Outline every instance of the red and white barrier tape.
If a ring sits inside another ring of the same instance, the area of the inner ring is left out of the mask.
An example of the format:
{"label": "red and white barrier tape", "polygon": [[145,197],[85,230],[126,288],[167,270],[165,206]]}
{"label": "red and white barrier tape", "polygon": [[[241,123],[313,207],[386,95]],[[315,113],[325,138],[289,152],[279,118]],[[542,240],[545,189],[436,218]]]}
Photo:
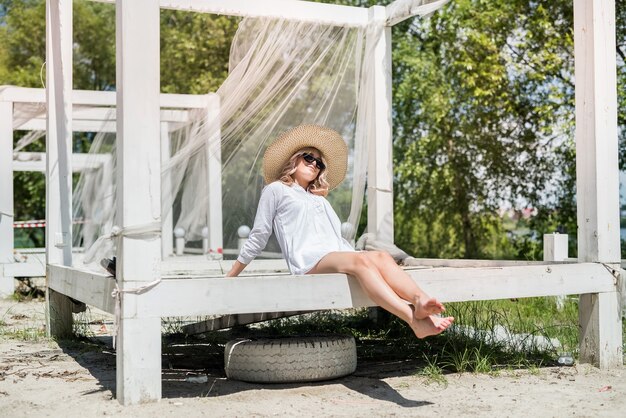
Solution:
{"label": "red and white barrier tape", "polygon": [[[46,227],[46,221],[44,220],[31,220],[27,221],[17,221],[13,222],[13,228],[21,229],[22,228],[42,228]],[[74,223],[72,224],[83,224],[88,222],[84,220],[76,220],[72,222]]]}
{"label": "red and white barrier tape", "polygon": [[16,221],[13,223],[13,227],[16,228],[41,228],[46,226],[45,220],[41,221]]}

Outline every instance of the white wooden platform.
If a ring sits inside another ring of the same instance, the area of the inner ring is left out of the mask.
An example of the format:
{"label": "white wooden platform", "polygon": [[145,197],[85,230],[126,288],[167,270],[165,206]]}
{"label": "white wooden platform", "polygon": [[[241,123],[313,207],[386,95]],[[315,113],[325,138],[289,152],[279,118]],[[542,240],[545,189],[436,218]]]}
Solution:
{"label": "white wooden platform", "polygon": [[[262,262],[253,262],[248,273],[237,278],[226,278],[222,272],[229,269],[230,261],[207,262],[204,269],[198,268],[188,276],[181,277],[180,272],[163,270],[164,275],[160,283],[140,296],[128,294],[123,297],[135,299],[132,318],[151,317],[220,315],[225,314],[311,310],[340,309],[375,306],[361,289],[356,280],[343,274],[310,275],[294,276],[284,272],[278,274],[267,271]],[[445,302],[504,299],[511,298],[614,292],[617,280],[605,266],[595,263],[560,264],[553,263],[522,266],[479,268],[468,267],[406,268],[407,272],[424,290]],[[108,275],[56,265],[48,265],[49,288],[110,313],[115,313],[115,302],[111,294],[115,286],[115,279]]]}

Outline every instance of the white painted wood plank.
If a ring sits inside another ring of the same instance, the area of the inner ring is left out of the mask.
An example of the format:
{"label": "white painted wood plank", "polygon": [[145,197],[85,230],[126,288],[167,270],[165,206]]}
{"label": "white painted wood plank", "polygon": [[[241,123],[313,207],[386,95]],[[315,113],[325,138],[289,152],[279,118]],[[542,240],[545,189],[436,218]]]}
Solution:
{"label": "white painted wood plank", "polygon": [[556,233],[552,234],[543,234],[543,257],[544,261],[565,261],[568,257],[568,234],[561,234]]}
{"label": "white painted wood plank", "polygon": [[109,313],[114,314],[115,310],[115,300],[111,294],[115,287],[115,279],[107,274],[99,274],[94,272],[58,265],[48,265],[49,287],[60,293],[68,296]]}
{"label": "white painted wood plank", "polygon": [[[163,261],[162,268],[162,276],[167,278],[178,277],[205,277],[210,276],[223,277],[231,268],[234,260],[210,260],[205,256],[201,255],[193,256],[186,255],[169,257]],[[255,259],[244,271],[240,276],[255,276],[261,274],[277,274],[275,273],[289,274],[287,265],[284,259],[266,260]]]}
{"label": "white painted wood plank", "polygon": [[[152,0],[117,0],[116,4],[117,124],[117,200],[119,220],[122,229],[161,223],[160,105],[160,83],[159,4]],[[151,315],[137,314],[136,307],[137,300],[144,299],[144,295],[139,296],[124,292],[160,278],[161,252],[161,239],[134,239],[122,236],[117,245],[117,279],[120,290],[120,320],[117,338],[116,392],[118,401],[127,406],[161,398],[161,355],[160,312]]]}
{"label": "white painted wood plank", "polygon": [[508,267],[517,266],[540,265],[544,265],[553,263],[562,264],[565,262],[576,263],[576,260],[571,260],[555,262],[545,261],[513,260],[490,260],[468,259],[442,259],[420,258],[409,257],[404,260],[405,268],[420,267],[492,267]]}
{"label": "white painted wood plank", "polygon": [[207,95],[206,127],[212,131],[207,132],[207,149],[206,155],[208,180],[207,178],[208,189],[207,191],[208,201],[206,202],[208,211],[207,215],[208,237],[208,242],[209,252],[217,252],[223,250],[223,227],[222,204],[222,169],[221,146],[221,131],[220,124],[212,122],[214,120],[219,120],[220,106],[220,100],[218,95]]}
{"label": "white painted wood plank", "polygon": [[[148,0],[124,1],[117,3],[117,33],[118,137],[117,158],[118,164],[117,177],[118,193],[117,204],[121,227],[138,226],[160,221],[160,145],[159,90],[159,6]],[[160,276],[159,270],[161,257],[160,240],[147,240],[122,238],[118,247],[118,273],[121,267],[123,280],[151,281]]]}
{"label": "white painted wood plank", "polygon": [[[13,262],[13,254],[14,236],[13,231],[14,209],[13,174],[11,170],[11,161],[13,149],[13,132],[12,128],[13,110],[13,102],[0,102],[0,180],[0,223],[0,265]],[[14,285],[13,276],[9,275],[7,269],[0,269],[0,297],[8,296],[14,293]]]}
{"label": "white painted wood plank", "polygon": [[[44,89],[20,87],[12,86],[0,86],[0,101],[7,101],[25,103],[46,103],[46,93]],[[201,109],[206,107],[206,95],[174,94],[168,94],[162,93],[159,100],[161,108],[171,108],[175,109],[196,108]],[[116,92],[112,91],[104,91],[72,90],[73,105],[116,106]]]}
{"label": "white painted wood plank", "polygon": [[13,150],[13,132],[12,128],[13,106],[12,102],[0,102],[0,180],[0,221],[0,264],[13,260],[13,227],[12,223],[14,219],[13,188],[13,174],[11,169]]}
{"label": "white painted wood plank", "polygon": [[[367,298],[356,281],[342,274],[293,276],[288,274],[262,276],[165,279],[154,288],[143,294],[132,317],[149,316],[182,316],[268,312],[278,312],[294,310],[341,309],[355,307],[372,306],[372,302]],[[447,268],[410,270],[409,274],[424,289],[444,302],[503,299],[514,297],[530,297],[563,294],[605,293],[615,291],[615,279],[603,265],[592,263],[576,264],[491,268]],[[50,286],[56,290],[108,312],[113,312],[113,299],[109,297],[115,283],[113,277],[69,267],[49,265]],[[283,309],[288,306],[298,309]]]}
{"label": "white painted wood plank", "polygon": [[[374,112],[375,122],[374,135],[369,145],[368,184],[368,232],[376,234],[377,239],[390,243],[394,243],[393,208],[392,126],[391,111],[392,111],[391,84],[391,28],[385,26],[375,48],[373,56],[374,62],[370,63],[374,72]],[[372,21],[385,21],[385,7],[375,6],[370,9]]]}
{"label": "white painted wood plank", "polygon": [[[12,160],[11,164],[13,168],[13,171],[21,171],[46,172],[46,153],[30,152],[17,152],[17,160]],[[71,167],[74,172],[80,172],[86,170],[102,168],[101,167],[105,164],[110,161],[111,157],[109,154],[92,154],[74,153],[71,157]]]}
{"label": "white painted wood plank", "polygon": [[72,206],[71,197],[72,181],[70,157],[72,152],[72,125],[71,120],[72,98],[72,0],[48,1],[46,10],[47,22],[46,28],[47,94],[46,100],[48,121],[46,141],[47,158],[46,189],[46,246],[48,263],[71,265],[72,261],[71,245],[72,241],[71,232]]}
{"label": "white painted wood plank", "polygon": [[[161,319],[157,317],[145,318],[126,318],[120,322],[116,350],[116,369],[117,375],[116,382],[117,400],[123,405],[137,404],[156,401],[162,397],[161,372]],[[130,295],[126,299],[132,299],[136,296]]]}
{"label": "white painted wood plank", "polygon": [[622,324],[619,293],[615,292],[581,295],[579,300],[580,324],[581,328],[580,333],[580,361],[593,364],[602,369],[618,368],[623,366]]}
{"label": "white painted wood plank", "polygon": [[[167,279],[149,291],[138,301],[137,315],[185,316],[329,309],[342,309],[356,307],[373,306],[356,281],[342,274],[293,276],[284,274],[260,277]],[[615,291],[614,277],[599,263],[491,268],[450,268],[410,270],[409,274],[423,289],[444,302],[503,299],[515,297],[529,297],[565,294],[598,293]]]}
{"label": "white painted wood plank", "polygon": [[440,8],[450,0],[397,0],[386,6],[387,15],[386,22],[386,26],[392,26],[412,17],[420,15],[425,15],[433,12]]}
{"label": "white painted wood plank", "polygon": [[[81,121],[73,121],[72,128],[74,132],[109,132],[111,133],[116,132],[116,126],[114,122],[92,121],[87,121],[83,120]],[[15,130],[28,131],[45,130],[47,121],[44,119],[32,119],[19,125]]]}
{"label": "white painted wood plank", "polygon": [[[615,268],[619,268],[620,254],[619,190],[616,74],[615,39],[615,0],[574,0],[574,44],[575,48],[576,160],[578,240],[578,259],[582,261],[595,261],[611,264]],[[616,294],[590,295],[581,298],[579,306],[579,319],[581,326],[580,353],[581,361],[589,361],[602,367],[608,367],[622,363],[621,316]]]}
{"label": "white painted wood plank", "polygon": [[[67,265],[72,265],[71,231],[72,207],[71,197],[72,179],[70,158],[72,151],[72,125],[71,120],[72,98],[72,0],[67,0],[46,1],[46,63],[47,80],[46,97],[47,110],[46,147],[47,153],[46,176],[46,262]],[[47,287],[46,297],[47,305],[47,332],[50,337],[64,338],[71,334],[72,328],[71,302],[68,298]]]}
{"label": "white painted wood plank", "polygon": [[[554,234],[543,234],[543,257],[544,261],[555,261],[559,262],[568,259],[568,235],[566,234],[552,233]],[[558,295],[556,298],[556,304],[558,309],[561,310],[564,308],[566,295]]]}
{"label": "white painted wood plank", "polygon": [[[107,121],[114,121],[116,118],[116,112],[114,107],[80,107],[74,109],[72,113],[72,119],[75,123],[79,121],[90,122],[95,123]],[[163,109],[161,112],[161,122],[185,122],[189,121],[189,111],[178,109]],[[34,124],[38,121],[45,121],[45,117],[36,117],[18,126],[14,126],[14,129],[28,130],[28,123]]]}
{"label": "white painted wood plank", "polygon": [[[73,132],[108,132],[112,133],[116,132],[115,114],[113,111],[111,119],[87,119],[74,119],[72,125]],[[190,120],[188,112],[177,110],[161,110],[161,120],[165,122],[170,122],[170,131],[174,130]],[[46,130],[46,119],[40,118],[35,118],[24,122],[13,128],[16,130],[28,131],[37,130]]]}
{"label": "white painted wood plank", "polygon": [[[162,208],[162,212],[167,214],[162,220],[161,238],[162,240],[162,261],[174,254],[173,245],[173,208]],[[162,119],[160,136],[161,164],[162,166],[168,162],[171,156],[170,148],[171,146],[169,131],[170,132],[169,124]],[[162,173],[162,191],[163,189],[167,194],[171,188],[171,171]]]}
{"label": "white painted wood plank", "polygon": [[35,262],[14,262],[6,264],[4,268],[5,274],[9,275],[13,277],[22,277],[26,278],[35,277],[45,277],[46,271],[45,261],[41,262],[33,261]]}
{"label": "white painted wood plank", "polygon": [[8,85],[0,86],[0,101],[21,102],[29,102],[46,103],[46,94],[45,89],[37,88],[30,88]]}
{"label": "white painted wood plank", "polygon": [[576,132],[576,162],[578,222],[578,256],[580,261],[597,261],[609,263],[620,262],[619,186],[618,153],[615,24],[614,0],[574,0],[574,17]]}
{"label": "white painted wood plank", "polygon": [[[218,14],[223,15],[245,17],[258,17],[281,18],[297,21],[315,22],[339,26],[366,26],[368,19],[368,13],[366,8],[320,3],[297,0],[265,0],[261,1],[255,0],[160,0],[160,7],[166,9]],[[114,0],[95,0],[108,3]]]}

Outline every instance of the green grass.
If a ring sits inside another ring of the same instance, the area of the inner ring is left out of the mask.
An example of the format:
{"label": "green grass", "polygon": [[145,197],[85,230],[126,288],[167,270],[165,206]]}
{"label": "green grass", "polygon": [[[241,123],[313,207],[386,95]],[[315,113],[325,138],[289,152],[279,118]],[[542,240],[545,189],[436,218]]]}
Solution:
{"label": "green grass", "polygon": [[[399,319],[384,313],[377,323],[371,320],[367,309],[333,312],[323,312],[271,321],[261,325],[261,329],[271,335],[283,335],[329,333],[340,333],[351,334],[356,338],[359,359],[365,361],[414,360],[419,364],[416,373],[437,382],[446,372],[498,373],[503,370],[525,369],[534,374],[542,367],[556,365],[560,353],[569,352],[578,358],[578,297],[566,297],[563,309],[558,309],[555,297],[525,299],[453,303],[447,304],[447,314],[455,317],[455,327],[441,335],[421,340],[416,339],[409,328]],[[626,349],[626,320],[623,325],[624,345]]]}

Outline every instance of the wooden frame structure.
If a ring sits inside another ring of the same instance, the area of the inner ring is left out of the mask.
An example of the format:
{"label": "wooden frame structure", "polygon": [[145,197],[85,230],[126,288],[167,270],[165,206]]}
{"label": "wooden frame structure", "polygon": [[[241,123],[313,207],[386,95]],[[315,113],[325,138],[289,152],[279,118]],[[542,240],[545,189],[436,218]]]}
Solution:
{"label": "wooden frame structure", "polygon": [[[46,89],[27,88],[11,86],[0,86],[0,177],[12,179],[14,171],[23,171],[46,172],[46,153],[23,152],[13,153],[13,136],[15,131],[46,131]],[[14,257],[13,213],[14,203],[12,180],[0,183],[0,296],[12,295],[14,288],[13,279],[21,277],[45,277],[45,249],[27,249],[20,254],[26,258],[26,262],[15,262]],[[116,93],[111,91],[95,91],[73,90],[72,132],[116,132]],[[214,113],[219,111],[219,96],[213,93],[206,95],[160,94],[161,153],[165,162],[168,156],[170,133],[190,120],[190,109],[206,109]],[[73,153],[70,161],[73,173],[101,167],[109,161],[108,155],[93,155]],[[213,235],[209,241],[215,248],[221,247],[221,207],[211,210],[220,228],[211,228],[210,231],[219,229],[218,233]],[[162,241],[162,251],[164,259],[173,253],[172,239]],[[163,236],[172,236],[172,220],[170,215],[163,223]],[[18,109],[25,107],[36,108],[41,111],[25,116]],[[213,176],[219,182],[219,174]]]}
{"label": "wooden frame structure", "polygon": [[[48,276],[49,332],[56,337],[71,332],[71,312],[68,296],[119,315],[117,357],[117,399],[123,404],[132,404],[161,398],[161,317],[348,308],[373,305],[353,279],[341,274],[306,276],[270,273],[259,275],[265,263],[256,262],[247,270],[252,276],[231,279],[222,277],[229,262],[213,262],[182,274],[162,269],[159,240],[145,240],[119,233],[117,279],[71,268],[69,206],[71,201],[68,184],[71,171],[68,143],[72,129],[71,56],[71,0],[48,0],[47,18],[48,124],[47,262]],[[616,109],[614,0],[574,0],[576,45],[576,121],[579,233],[579,262],[575,264],[541,263],[482,263],[483,267],[429,268],[407,270],[422,287],[445,302],[570,294],[581,294],[580,316],[581,332],[581,360],[609,369],[622,363],[621,319],[617,287],[620,280]],[[392,9],[378,6],[366,9],[300,1],[184,0],[148,0],[116,0],[117,64],[118,153],[118,204],[122,231],[160,222],[160,154],[149,138],[159,137],[159,7],[246,16],[278,16],[341,25],[365,25],[374,20],[389,25],[411,16],[421,0],[399,0],[405,7]],[[368,229],[382,238],[393,241],[391,142],[391,58],[390,31],[387,26],[378,45],[374,66],[376,74],[376,139],[369,145],[373,151],[368,180],[370,185]]]}

